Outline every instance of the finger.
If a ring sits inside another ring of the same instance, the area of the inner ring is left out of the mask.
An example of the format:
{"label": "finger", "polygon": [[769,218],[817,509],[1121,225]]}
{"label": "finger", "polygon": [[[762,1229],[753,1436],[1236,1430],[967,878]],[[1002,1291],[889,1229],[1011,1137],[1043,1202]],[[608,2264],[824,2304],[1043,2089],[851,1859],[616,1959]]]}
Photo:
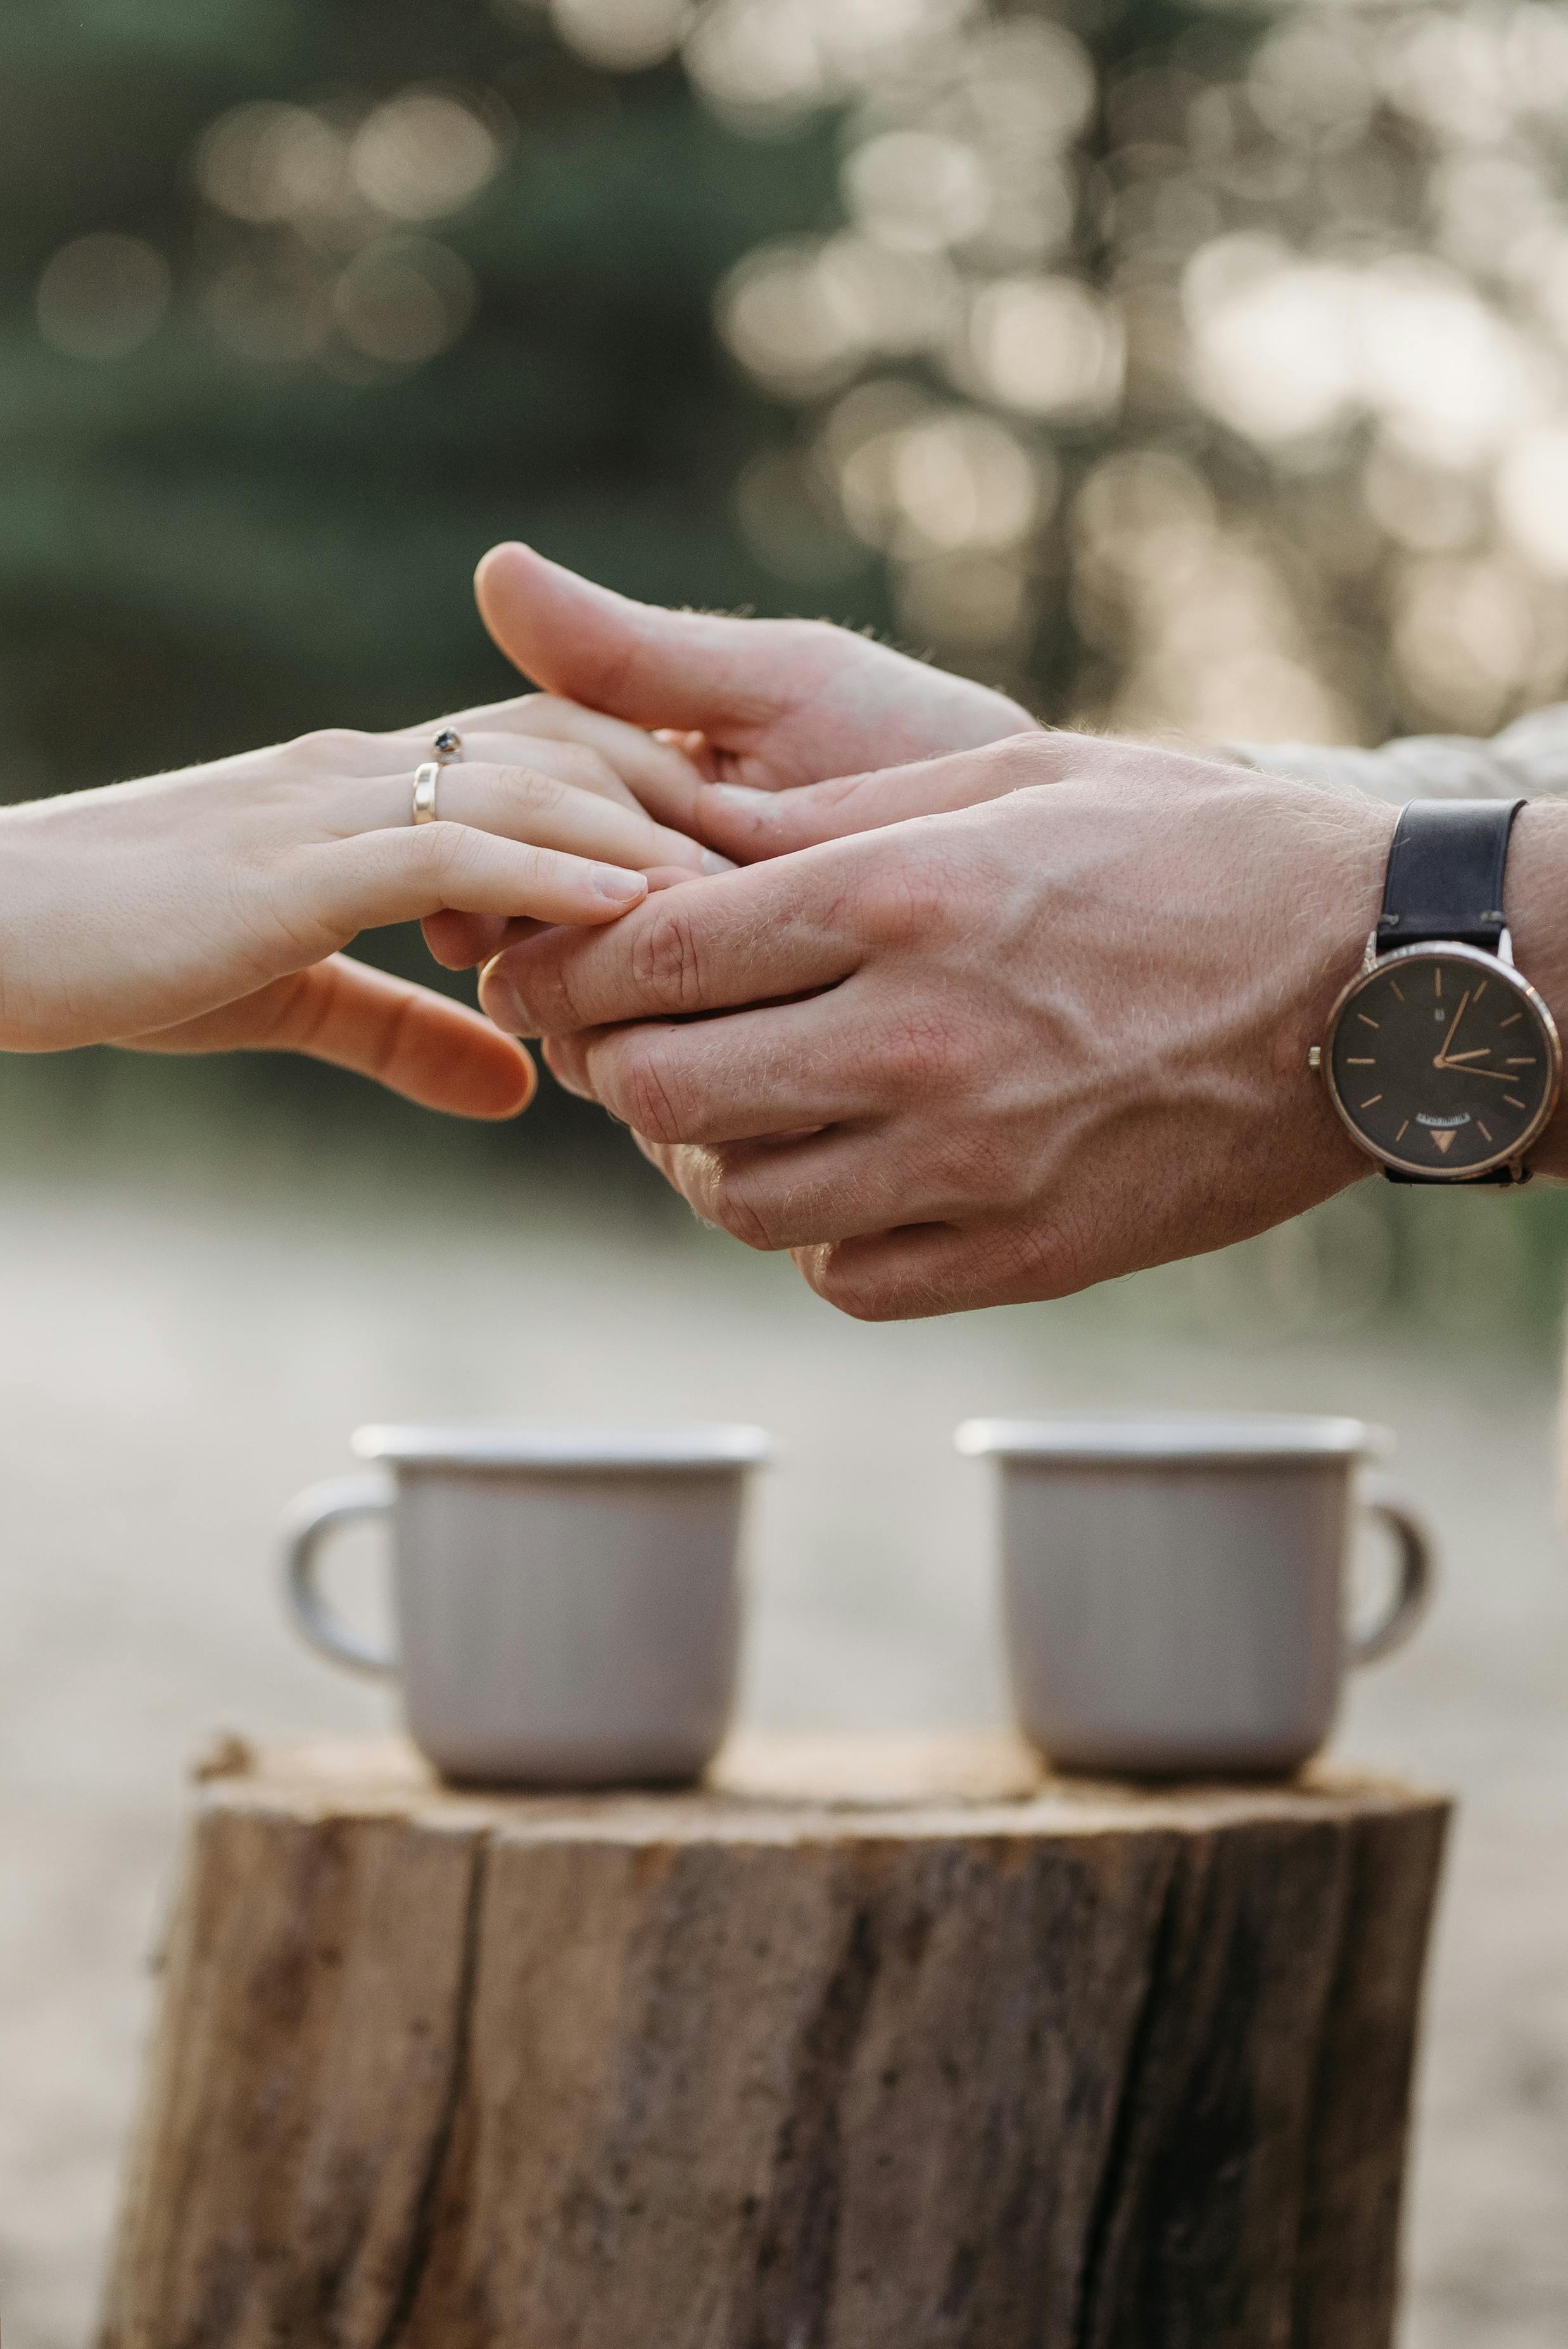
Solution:
{"label": "finger", "polygon": [[630,808],[642,808],[643,802],[598,750],[586,744],[556,740],[545,734],[516,730],[509,731],[464,732],[461,756],[450,763],[456,767],[473,764],[510,767],[524,764],[551,774],[581,789]]}
{"label": "finger", "polygon": [[[429,917],[423,926],[426,941],[435,959],[446,968],[470,969],[489,960],[504,947],[539,933],[544,925],[527,917],[509,921],[494,916],[446,913]],[[688,868],[652,866],[645,871],[650,894],[699,878]],[[732,869],[725,859],[726,869]]]}
{"label": "finger", "polygon": [[452,971],[473,968],[492,957],[508,939],[511,926],[504,917],[444,910],[426,918],[422,925],[426,945],[436,963]]}
{"label": "finger", "polygon": [[928,814],[954,812],[1041,782],[1065,780],[1077,763],[1071,746],[1082,740],[1069,735],[1048,738],[1057,747],[1054,757],[1045,754],[1040,734],[1026,734],[978,750],[771,792],[720,782],[705,785],[691,819],[691,828],[703,839],[743,864]]}
{"label": "finger", "polygon": [[866,1320],[910,1319],[1069,1293],[1041,1268],[1040,1250],[1029,1231],[1005,1225],[960,1227],[942,1223],[900,1226],[793,1250],[798,1268],[818,1295],[854,1318]]}
{"label": "finger", "polygon": [[415,763],[432,750],[437,734],[449,730],[461,737],[463,757],[507,763],[515,758],[520,740],[552,745],[568,779],[593,788],[575,768],[591,767],[614,792],[650,805],[666,796],[675,807],[684,804],[701,771],[684,738],[670,740],[556,695],[536,691],[420,723],[383,736],[364,738],[406,750],[398,764]]}
{"label": "finger", "polygon": [[556,1034],[665,1015],[685,1015],[785,999],[835,983],[856,967],[864,951],[862,921],[851,927],[851,906],[842,848],[808,852],[787,865],[772,864],[656,894],[626,922],[595,941],[542,934],[504,949],[484,970],[480,1003],[501,1028],[519,1034]]}
{"label": "finger", "polygon": [[679,824],[679,811],[690,802],[700,778],[697,768],[641,730],[542,694],[532,694],[477,712],[460,712],[445,720],[424,723],[368,740],[382,747],[378,758],[343,761],[344,771],[381,771],[411,766],[434,754],[435,735],[447,729],[459,735],[462,748],[451,763],[517,764],[522,759],[575,784],[632,806],[651,805],[653,812]]}
{"label": "finger", "polygon": [[[860,1196],[863,1177],[875,1170],[874,1141],[840,1133],[795,1142],[759,1142],[731,1149],[663,1142],[632,1130],[637,1146],[703,1221],[763,1253],[838,1245],[844,1237],[879,1237],[888,1226],[886,1204],[879,1210]],[[952,1231],[953,1225],[908,1227]]]}
{"label": "finger", "polygon": [[558,1067],[569,1069],[573,1089],[585,1093],[637,1133],[665,1143],[738,1143],[767,1136],[796,1136],[868,1113],[873,1087],[884,1077],[858,1047],[843,989],[806,1000],[683,1024],[651,1021],[594,1031],[566,1040]]}
{"label": "finger", "polygon": [[874,1120],[799,1133],[722,1144],[668,1142],[656,1133],[638,1137],[664,1154],[664,1171],[699,1216],[756,1248],[774,1251],[836,1242],[912,1224],[961,1229],[975,1219],[975,1200],[939,1166],[923,1171],[923,1179],[910,1180],[911,1154],[896,1124]]}
{"label": "finger", "polygon": [[[503,730],[533,740],[550,740],[559,749],[588,753],[658,820],[685,830],[685,819],[696,803],[703,778],[701,770],[680,744],[668,742],[625,720],[552,694],[540,693],[500,706],[515,721]],[[486,740],[497,739],[487,731]]]}
{"label": "finger", "polygon": [[755,624],[745,619],[668,611],[634,602],[578,576],[519,543],[496,546],[480,561],[474,584],[481,616],[499,647],[529,676],[550,691],[641,726],[724,731],[727,740],[765,726],[777,715],[778,696],[758,680]]}
{"label": "finger", "polygon": [[524,1109],[535,1090],[535,1071],[528,1056],[469,1008],[341,955],[266,986],[243,999],[170,1029],[127,1040],[132,1049],[165,1053],[194,1053],[244,1049],[295,1051],[366,1075],[425,1107],[480,1119],[505,1119]]}
{"label": "finger", "polygon": [[343,943],[365,927],[426,917],[448,910],[512,916],[525,914],[549,923],[595,925],[615,920],[647,894],[645,875],[443,821],[394,830],[377,830],[302,851],[306,900]]}
{"label": "finger", "polygon": [[373,777],[409,773],[427,759],[455,766],[467,761],[507,766],[520,763],[520,753],[526,753],[526,761],[581,788],[620,799],[623,804],[641,805],[597,750],[584,744],[529,736],[517,730],[480,730],[470,726],[463,735],[460,753],[437,753],[436,736],[454,721],[428,721],[382,734],[330,728],[310,732],[279,747],[291,763],[315,781],[324,777]]}
{"label": "finger", "polygon": [[584,1040],[577,1037],[551,1037],[542,1040],[540,1046],[541,1056],[551,1073],[562,1089],[586,1102],[596,1100],[586,1070]]}
{"label": "finger", "polygon": [[[505,837],[633,868],[678,867],[693,873],[720,870],[725,861],[687,836],[656,823],[641,809],[583,789],[531,766],[465,763],[443,769],[437,781],[438,817]],[[332,812],[342,833],[407,824],[415,777],[405,771],[392,776],[345,779],[331,793]]]}

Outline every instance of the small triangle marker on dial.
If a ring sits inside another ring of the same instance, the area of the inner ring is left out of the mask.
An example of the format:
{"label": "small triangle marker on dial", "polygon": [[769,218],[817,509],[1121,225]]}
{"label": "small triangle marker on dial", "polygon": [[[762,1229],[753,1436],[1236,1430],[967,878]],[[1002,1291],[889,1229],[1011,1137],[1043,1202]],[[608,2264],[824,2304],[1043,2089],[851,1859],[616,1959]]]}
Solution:
{"label": "small triangle marker on dial", "polygon": [[1430,1138],[1440,1154],[1446,1154],[1451,1146],[1454,1137],[1452,1131],[1432,1133]]}

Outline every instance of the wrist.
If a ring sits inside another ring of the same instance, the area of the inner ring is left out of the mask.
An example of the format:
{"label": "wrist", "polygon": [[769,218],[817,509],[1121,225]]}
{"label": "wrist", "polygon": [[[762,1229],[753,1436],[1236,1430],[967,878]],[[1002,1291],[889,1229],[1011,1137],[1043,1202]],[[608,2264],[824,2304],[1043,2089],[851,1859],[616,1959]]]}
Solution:
{"label": "wrist", "polygon": [[[1505,878],[1504,903],[1517,968],[1544,999],[1568,1051],[1568,926],[1561,911],[1568,902],[1568,804],[1537,800],[1522,809],[1514,823]],[[1544,1174],[1568,1178],[1568,1090],[1528,1157],[1532,1170]]]}
{"label": "wrist", "polygon": [[1335,818],[1333,852],[1325,858],[1315,893],[1318,908],[1316,964],[1300,995],[1301,1025],[1289,1027],[1281,1042],[1282,1072],[1307,1079],[1313,1107],[1307,1143],[1315,1164],[1322,1164],[1324,1197],[1377,1171],[1375,1163],[1359,1146],[1335,1110],[1316,1062],[1336,1003],[1361,968],[1379,913],[1398,809],[1369,799],[1331,802]]}
{"label": "wrist", "polygon": [[1384,817],[1393,829],[1371,946],[1328,1012],[1318,1055],[1325,1094],[1353,1143],[1396,1181],[1429,1184],[1507,1183],[1532,1170],[1558,1174],[1568,1168],[1568,1119],[1555,1107],[1561,1056],[1558,1036],[1568,1003],[1568,958],[1553,913],[1568,874],[1568,811],[1486,797],[1471,800],[1418,800]]}

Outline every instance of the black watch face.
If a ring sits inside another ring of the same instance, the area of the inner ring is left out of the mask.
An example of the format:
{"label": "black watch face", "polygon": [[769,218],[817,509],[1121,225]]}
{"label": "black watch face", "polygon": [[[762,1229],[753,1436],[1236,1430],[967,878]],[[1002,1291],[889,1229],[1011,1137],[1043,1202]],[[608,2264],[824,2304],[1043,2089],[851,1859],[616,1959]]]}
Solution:
{"label": "black watch face", "polygon": [[1387,957],[1347,991],[1336,1018],[1328,1056],[1329,1087],[1341,1115],[1362,1143],[1398,1170],[1447,1180],[1489,1170],[1519,1155],[1546,1123],[1557,1096],[1562,1062],[1555,1029],[1543,1002],[1510,967],[1477,950],[1439,947],[1408,949]]}

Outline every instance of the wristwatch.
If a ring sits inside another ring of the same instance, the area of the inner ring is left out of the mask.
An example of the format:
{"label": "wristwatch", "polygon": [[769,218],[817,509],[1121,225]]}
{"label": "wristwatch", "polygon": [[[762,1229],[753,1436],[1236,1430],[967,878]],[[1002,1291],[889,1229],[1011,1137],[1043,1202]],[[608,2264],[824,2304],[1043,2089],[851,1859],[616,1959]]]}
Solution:
{"label": "wristwatch", "polygon": [[1390,850],[1382,909],[1359,972],[1334,1005],[1323,1046],[1313,1046],[1308,1063],[1324,1073],[1334,1107],[1357,1143],[1397,1182],[1511,1184],[1529,1179],[1524,1157],[1554,1112],[1562,1081],[1562,1047],[1546,1003],[1516,968],[1503,913],[1503,877],[1511,828],[1522,801],[1427,801],[1408,803],[1400,813]]}

